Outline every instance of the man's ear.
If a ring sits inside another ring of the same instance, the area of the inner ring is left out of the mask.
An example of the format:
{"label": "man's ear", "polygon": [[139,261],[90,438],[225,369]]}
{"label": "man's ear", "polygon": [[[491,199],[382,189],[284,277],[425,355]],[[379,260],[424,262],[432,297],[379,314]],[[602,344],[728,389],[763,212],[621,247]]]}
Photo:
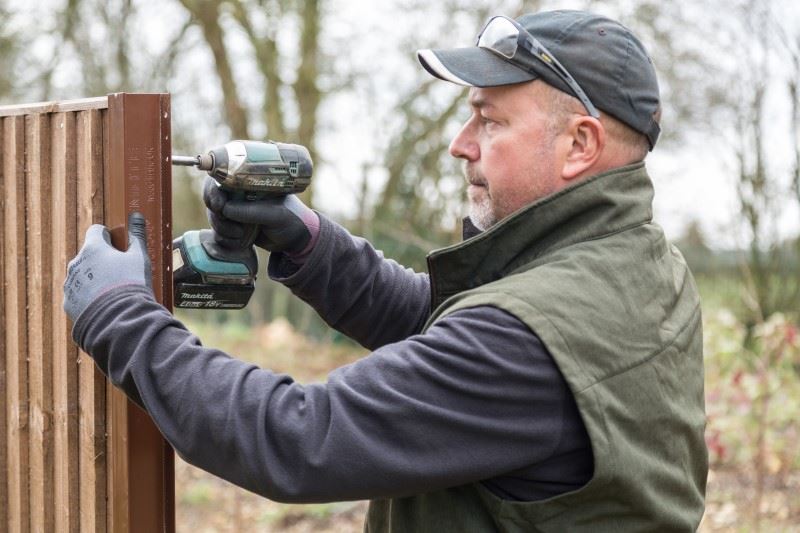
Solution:
{"label": "man's ear", "polygon": [[572,117],[566,133],[571,144],[567,149],[562,168],[562,179],[571,180],[583,175],[597,164],[603,152],[606,142],[606,131],[600,120],[590,116],[581,115]]}

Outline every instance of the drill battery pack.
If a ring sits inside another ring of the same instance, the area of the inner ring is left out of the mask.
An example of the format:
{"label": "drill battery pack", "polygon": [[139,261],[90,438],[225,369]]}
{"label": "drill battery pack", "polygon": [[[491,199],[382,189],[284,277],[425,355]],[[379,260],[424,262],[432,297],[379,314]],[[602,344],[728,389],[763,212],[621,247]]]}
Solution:
{"label": "drill battery pack", "polygon": [[240,309],[246,306],[254,291],[258,267],[258,262],[254,246],[238,250],[223,249],[214,241],[212,230],[188,231],[173,241],[173,271],[174,305],[179,308],[196,309]]}

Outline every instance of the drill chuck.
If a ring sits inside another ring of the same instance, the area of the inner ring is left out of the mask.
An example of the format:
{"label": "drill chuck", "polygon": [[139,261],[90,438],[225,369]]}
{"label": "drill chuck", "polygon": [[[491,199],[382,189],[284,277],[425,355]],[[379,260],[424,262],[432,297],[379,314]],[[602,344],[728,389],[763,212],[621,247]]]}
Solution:
{"label": "drill chuck", "polygon": [[172,155],[172,164],[178,166],[197,166],[200,170],[204,170],[208,171],[213,169],[214,163],[213,155],[210,153],[206,154],[200,154],[196,156],[188,156]]}

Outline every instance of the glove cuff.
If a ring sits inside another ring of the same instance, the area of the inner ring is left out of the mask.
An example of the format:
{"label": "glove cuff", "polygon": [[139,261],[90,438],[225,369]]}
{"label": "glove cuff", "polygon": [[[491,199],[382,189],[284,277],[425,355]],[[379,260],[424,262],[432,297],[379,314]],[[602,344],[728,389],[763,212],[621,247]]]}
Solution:
{"label": "glove cuff", "polygon": [[71,333],[73,341],[83,350],[88,352],[87,348],[84,344],[85,335],[98,312],[104,308],[107,302],[114,301],[118,298],[131,294],[142,294],[152,299],[154,298],[152,290],[140,283],[121,283],[108,288],[95,298],[85,307],[74,321]]}
{"label": "glove cuff", "polygon": [[307,208],[302,214],[301,219],[309,232],[310,237],[304,248],[298,252],[284,252],[287,258],[294,263],[298,265],[303,265],[307,260],[314,248],[318,240],[320,232],[320,219],[317,212]]}

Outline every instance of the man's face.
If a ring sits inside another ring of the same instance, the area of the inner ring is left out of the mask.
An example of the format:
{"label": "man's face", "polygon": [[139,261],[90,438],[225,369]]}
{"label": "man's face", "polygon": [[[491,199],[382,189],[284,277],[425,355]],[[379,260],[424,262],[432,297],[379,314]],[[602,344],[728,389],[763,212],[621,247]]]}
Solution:
{"label": "man's face", "polygon": [[515,211],[558,190],[561,182],[554,148],[555,134],[548,125],[547,108],[539,82],[530,82],[521,84],[488,88],[471,88],[469,94],[472,115],[448,147],[451,155],[464,160],[464,174],[469,184],[468,195],[472,222],[480,229],[486,229]]}

